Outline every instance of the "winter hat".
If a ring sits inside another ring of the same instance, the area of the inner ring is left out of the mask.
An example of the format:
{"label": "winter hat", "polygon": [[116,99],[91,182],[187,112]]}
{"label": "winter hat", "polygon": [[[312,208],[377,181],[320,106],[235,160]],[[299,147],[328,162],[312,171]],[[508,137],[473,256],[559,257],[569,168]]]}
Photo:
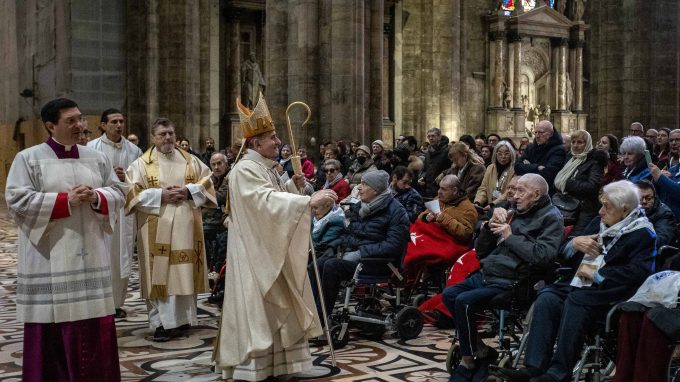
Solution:
{"label": "winter hat", "polygon": [[385,147],[385,146],[382,140],[376,140],[372,142],[372,146],[374,144],[378,144],[380,147],[384,149]]}
{"label": "winter hat", "polygon": [[379,194],[382,194],[388,188],[389,184],[389,174],[383,170],[378,170],[376,171],[371,171],[366,173],[362,175],[361,181],[370,187],[374,190]]}
{"label": "winter hat", "polygon": [[371,149],[369,149],[366,145],[362,145],[356,148],[358,149],[355,150],[361,150],[365,152],[366,154],[370,155],[371,153]]}

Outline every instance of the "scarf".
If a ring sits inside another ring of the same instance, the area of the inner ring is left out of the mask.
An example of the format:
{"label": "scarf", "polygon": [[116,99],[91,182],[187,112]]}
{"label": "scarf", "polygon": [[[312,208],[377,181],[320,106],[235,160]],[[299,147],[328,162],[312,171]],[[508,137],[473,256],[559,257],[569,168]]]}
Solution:
{"label": "scarf", "polygon": [[359,215],[362,219],[370,215],[388,203],[392,200],[393,196],[389,187],[383,192],[379,195],[369,203],[361,202],[361,206],[359,211]]}
{"label": "scarf", "polygon": [[[654,232],[654,228],[652,224],[647,218],[642,208],[638,208],[633,211],[621,221],[609,227],[607,227],[602,221],[600,224],[600,231],[598,241],[603,249],[602,254],[606,256],[608,252],[621,237],[626,234],[642,228],[647,228]],[[604,242],[604,238],[613,238],[605,246]]]}
{"label": "scarf", "polygon": [[313,233],[315,234],[323,229],[328,223],[332,217],[336,216],[340,216],[344,218],[344,213],[343,209],[338,206],[339,205],[334,204],[330,211],[326,215],[320,219],[313,217]]}
{"label": "scarf", "polygon": [[333,180],[329,182],[327,179],[325,183],[324,184],[323,189],[327,189],[331,187],[335,184],[340,180],[344,178],[343,174],[342,173],[338,171],[336,176]]}
{"label": "scarf", "polygon": [[558,191],[564,193],[567,181],[571,178],[576,176],[578,167],[587,160],[587,156],[593,149],[592,140],[589,134],[587,134],[586,145],[584,151],[579,154],[574,153],[573,148],[571,152],[571,158],[557,174],[554,183]]}

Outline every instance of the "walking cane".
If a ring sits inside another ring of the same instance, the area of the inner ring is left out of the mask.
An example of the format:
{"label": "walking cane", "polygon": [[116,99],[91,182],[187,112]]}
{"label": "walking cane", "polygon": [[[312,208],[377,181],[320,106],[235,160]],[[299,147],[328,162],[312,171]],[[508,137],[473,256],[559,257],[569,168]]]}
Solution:
{"label": "walking cane", "polygon": [[[316,281],[318,296],[322,304],[320,304],[323,318],[326,323],[324,329],[327,341],[329,346],[332,366],[336,368],[336,362],[334,349],[328,323],[328,317],[325,306],[323,292],[321,286],[320,273],[318,268],[317,259],[312,239],[310,234],[310,248],[312,256],[312,260]],[[297,101],[290,104],[287,108],[285,113],[287,122],[287,126],[293,155],[291,161],[296,175],[302,175],[301,159],[297,153],[289,114],[289,110],[294,106],[299,105],[304,107],[307,111],[307,117],[300,127],[302,127],[308,122],[311,117],[311,111],[308,105],[299,101]]]}

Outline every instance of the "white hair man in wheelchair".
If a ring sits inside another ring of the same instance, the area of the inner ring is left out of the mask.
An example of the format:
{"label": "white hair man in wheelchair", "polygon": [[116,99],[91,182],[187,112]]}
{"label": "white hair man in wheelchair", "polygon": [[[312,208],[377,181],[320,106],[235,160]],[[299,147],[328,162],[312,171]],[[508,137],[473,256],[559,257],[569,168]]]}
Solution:
{"label": "white hair man in wheelchair", "polygon": [[461,361],[451,377],[451,381],[473,381],[484,380],[488,373],[488,365],[496,360],[498,353],[494,350],[484,346],[476,332],[476,324],[473,312],[485,306],[496,295],[511,289],[511,285],[523,278],[527,279],[530,267],[551,263],[557,255],[564,229],[562,215],[552,204],[548,195],[548,183],[538,174],[525,174],[517,182],[516,197],[517,211],[496,208],[489,222],[483,224],[475,246],[481,265],[481,270],[471,275],[465,280],[444,290],[442,297],[445,305],[453,315],[460,344]]}
{"label": "white hair man in wheelchair", "polygon": [[[339,238],[328,244],[332,251],[328,251],[322,256],[318,258],[317,262],[320,273],[325,306],[329,314],[333,309],[342,281],[350,279],[360,261],[367,258],[392,258],[398,265],[405,252],[409,239],[409,221],[407,213],[403,206],[393,196],[389,188],[389,174],[382,170],[365,173],[359,186],[359,197],[362,203],[356,203],[350,207],[357,220],[351,220],[346,232]],[[310,268],[310,278],[315,296],[318,311],[321,312],[320,302],[315,285],[316,280]],[[367,267],[366,272],[371,273],[371,267]],[[325,324],[324,317],[321,324]]]}
{"label": "white hair man in wheelchair", "polygon": [[561,254],[568,259],[584,258],[571,282],[559,282],[540,291],[534,306],[524,362],[526,367],[518,370],[498,369],[498,375],[510,381],[552,382],[561,381],[571,376],[572,372],[585,341],[585,334],[589,325],[602,319],[613,305],[632,296],[648,275],[653,272],[656,236],[651,225],[639,205],[639,189],[626,179],[604,186],[601,198],[602,206],[598,215],[585,230],[586,235],[573,238],[562,247]]}

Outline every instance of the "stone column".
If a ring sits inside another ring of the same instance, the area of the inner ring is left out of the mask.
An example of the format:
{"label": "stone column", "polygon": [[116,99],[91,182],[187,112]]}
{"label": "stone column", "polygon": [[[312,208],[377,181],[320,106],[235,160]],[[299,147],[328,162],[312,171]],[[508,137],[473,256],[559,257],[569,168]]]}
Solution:
{"label": "stone column", "polygon": [[369,94],[369,113],[368,117],[369,121],[369,136],[371,141],[379,138],[383,139],[382,129],[383,121],[383,110],[382,106],[383,92],[382,86],[383,80],[383,52],[385,45],[383,44],[384,36],[384,0],[371,0],[370,7],[370,34],[369,41],[370,45],[368,63],[370,68],[369,77],[369,89],[367,89]]}
{"label": "stone column", "polygon": [[512,70],[513,68],[512,81],[512,110],[518,110],[522,109],[521,90],[521,65],[522,57],[521,53],[522,43],[522,39],[521,35],[515,33],[509,37],[509,41],[511,48],[513,60]]}
{"label": "stone column", "polygon": [[503,83],[505,79],[504,71],[505,63],[504,40],[505,36],[505,32],[501,31],[495,31],[490,33],[490,45],[489,45],[491,52],[491,71],[492,75],[490,91],[491,95],[491,107],[498,108],[502,108],[502,101]]}
{"label": "stone column", "polygon": [[287,43],[288,29],[287,25],[288,21],[288,6],[286,1],[267,1],[266,8],[265,39],[267,43],[267,52],[265,56],[265,69],[264,74],[267,86],[265,95],[270,113],[278,129],[282,134],[285,127],[285,108],[287,107],[288,95]]}
{"label": "stone column", "polygon": [[403,2],[395,2],[393,20],[394,30],[394,40],[393,63],[394,63],[393,82],[394,87],[393,90],[394,97],[392,101],[393,103],[393,114],[395,126],[395,134],[396,136],[404,134],[402,115],[402,104],[403,100],[402,96],[403,88],[402,84],[403,78],[402,70],[403,60],[403,36],[402,32],[403,26]]}
{"label": "stone column", "polygon": [[567,109],[567,83],[566,79],[567,69],[567,49],[568,39],[560,39],[558,44],[558,56],[557,69],[558,67],[557,76],[558,90],[557,109],[563,111]]}
{"label": "stone column", "polygon": [[583,112],[583,52],[584,40],[578,40],[575,42],[574,55],[574,64],[575,74],[572,79],[572,84],[574,88],[574,98],[572,107],[575,112]]}

